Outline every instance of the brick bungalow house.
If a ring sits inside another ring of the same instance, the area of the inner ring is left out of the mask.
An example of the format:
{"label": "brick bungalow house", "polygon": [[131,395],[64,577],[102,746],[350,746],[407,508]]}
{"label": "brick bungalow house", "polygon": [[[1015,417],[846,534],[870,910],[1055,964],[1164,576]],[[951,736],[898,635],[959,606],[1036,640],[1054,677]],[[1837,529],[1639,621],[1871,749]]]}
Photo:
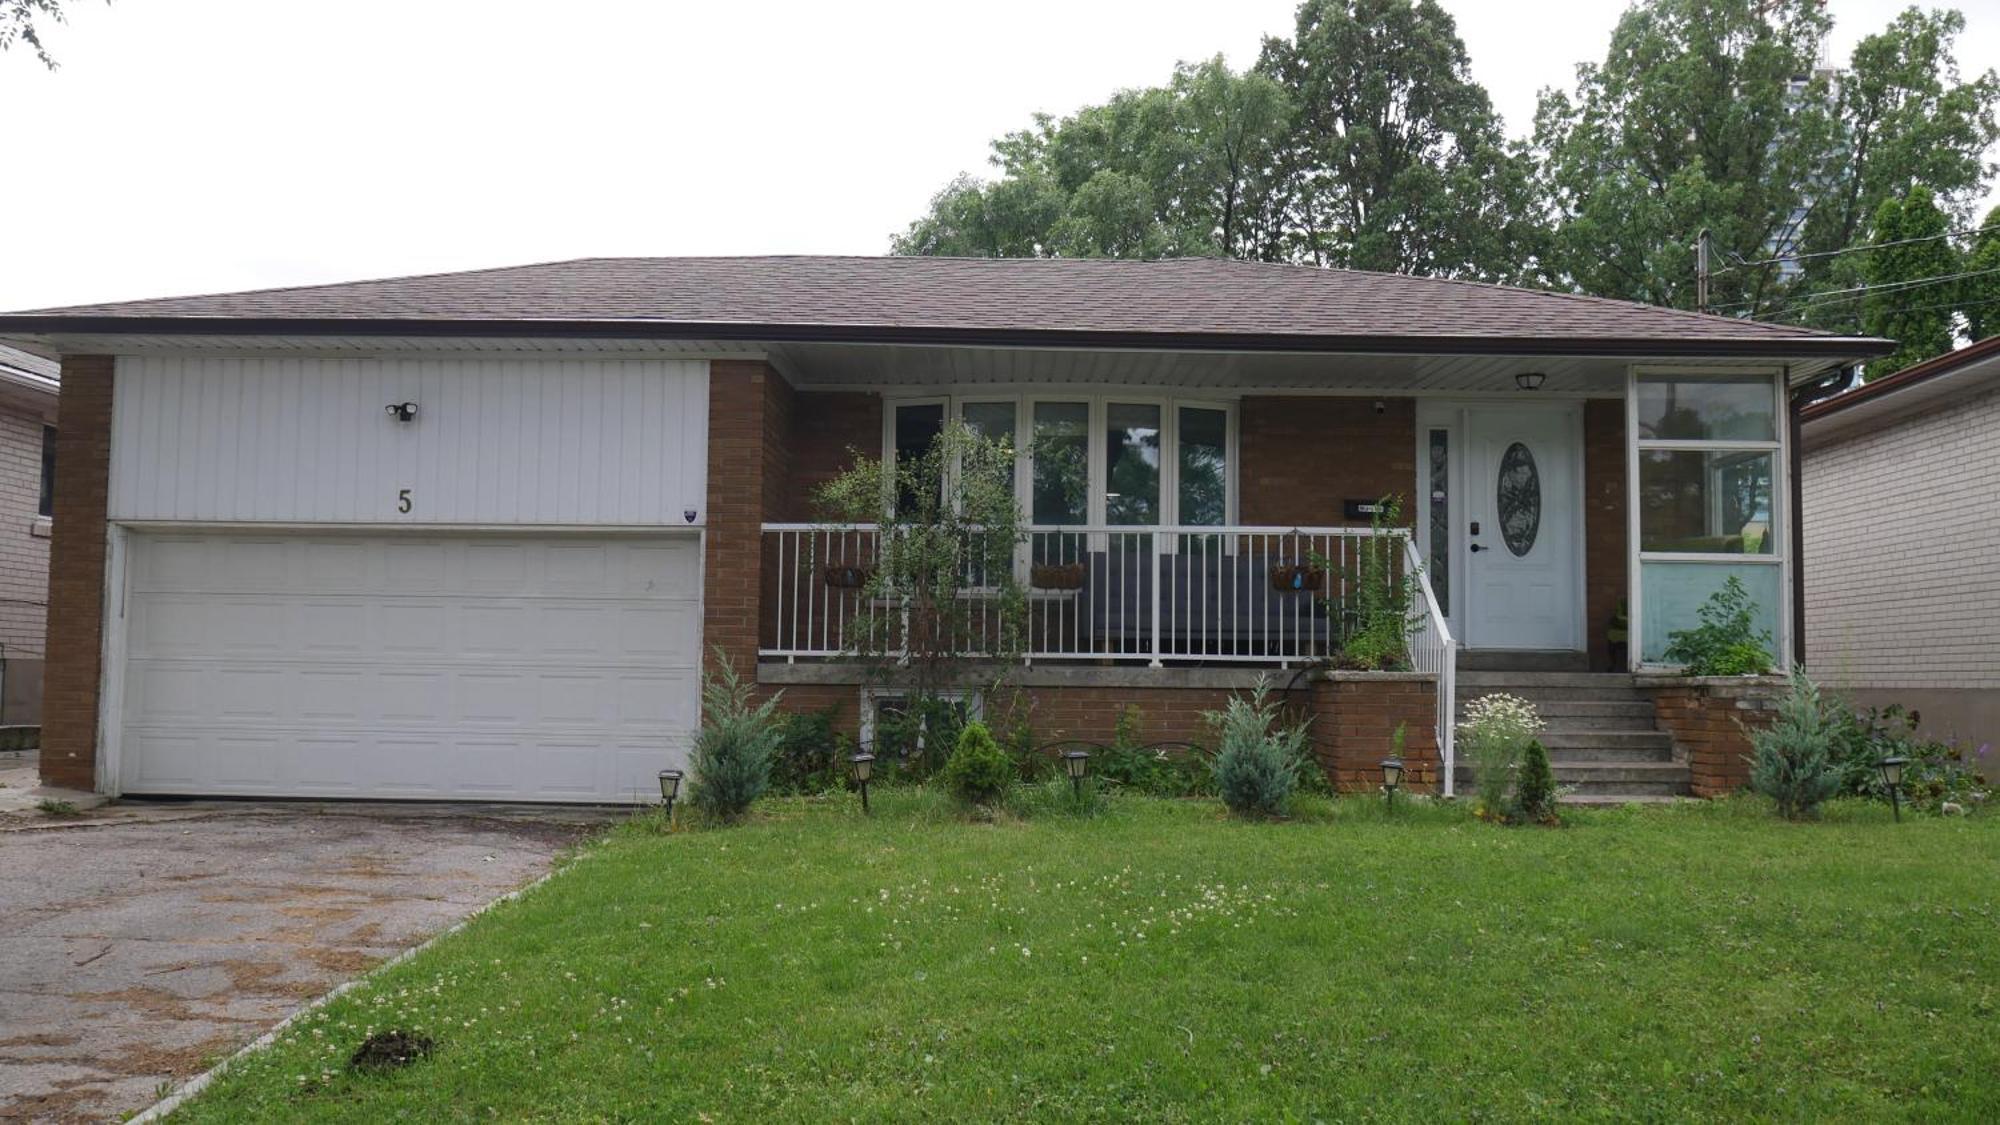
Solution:
{"label": "brick bungalow house", "polygon": [[34,724],[40,716],[53,478],[53,460],[59,365],[44,357],[0,345],[0,724]]}
{"label": "brick bungalow house", "polygon": [[[1200,738],[1199,712],[1277,670],[1312,712],[1318,753],[1345,786],[1367,786],[1400,723],[1418,783],[1451,789],[1455,700],[1504,686],[1541,699],[1565,779],[1604,793],[1712,792],[1733,784],[1729,689],[1642,673],[1726,576],[1745,580],[1787,659],[1796,640],[1792,400],[1886,343],[1605,300],[1438,279],[1209,260],[1138,262],[778,257],[591,260],[323,286],[65,308],[0,316],[0,337],[64,365],[43,765],[48,781],[118,793],[599,801],[643,799],[697,722],[699,654],[715,650],[797,707],[839,704],[850,726],[889,702],[842,655],[850,592],[825,567],[872,533],[817,524],[807,497],[862,451],[922,448],[949,418],[1015,439],[1033,552],[1056,552],[1084,577],[1035,593],[1033,650],[1013,676],[1043,737],[1105,738],[1122,707],[1139,707],[1148,739]],[[1368,533],[1366,505],[1389,493],[1409,498],[1408,551],[1427,576],[1410,672],[1319,672],[1335,636],[1321,598],[1275,577],[1312,552],[1346,558]]]}
{"label": "brick bungalow house", "polygon": [[[2000,571],[1993,562],[2000,541],[2000,364],[2000,337],[1992,337],[1814,403],[1802,411],[1805,574],[1813,595],[1806,602],[1807,665],[1815,677],[1864,707],[1899,703],[1920,712],[1922,733],[1972,750],[2000,742],[2000,656],[1991,639],[1992,624],[2000,612]],[[2000,750],[1984,759],[1989,776],[2000,766]]]}

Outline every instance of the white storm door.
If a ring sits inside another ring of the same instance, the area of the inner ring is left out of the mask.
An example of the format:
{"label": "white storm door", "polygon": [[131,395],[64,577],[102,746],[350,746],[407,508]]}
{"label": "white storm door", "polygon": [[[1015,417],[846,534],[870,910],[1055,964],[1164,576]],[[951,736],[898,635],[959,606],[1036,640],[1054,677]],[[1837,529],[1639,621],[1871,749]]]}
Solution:
{"label": "white storm door", "polygon": [[1578,557],[1581,527],[1577,496],[1581,460],[1575,410],[1566,406],[1548,407],[1481,407],[1467,412],[1463,515],[1467,563],[1464,583],[1467,647],[1510,650],[1571,650],[1580,648],[1579,625],[1583,595]]}

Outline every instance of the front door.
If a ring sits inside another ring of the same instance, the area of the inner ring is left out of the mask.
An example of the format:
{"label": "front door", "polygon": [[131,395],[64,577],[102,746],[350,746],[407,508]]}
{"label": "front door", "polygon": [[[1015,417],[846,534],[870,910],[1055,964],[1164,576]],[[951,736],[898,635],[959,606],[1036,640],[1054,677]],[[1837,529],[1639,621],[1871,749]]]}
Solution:
{"label": "front door", "polygon": [[1551,406],[1480,406],[1465,411],[1464,505],[1460,523],[1465,547],[1464,616],[1465,644],[1473,649],[1570,650],[1582,648],[1579,626],[1582,598],[1579,563],[1581,520],[1578,483],[1581,471],[1576,411],[1568,403]]}

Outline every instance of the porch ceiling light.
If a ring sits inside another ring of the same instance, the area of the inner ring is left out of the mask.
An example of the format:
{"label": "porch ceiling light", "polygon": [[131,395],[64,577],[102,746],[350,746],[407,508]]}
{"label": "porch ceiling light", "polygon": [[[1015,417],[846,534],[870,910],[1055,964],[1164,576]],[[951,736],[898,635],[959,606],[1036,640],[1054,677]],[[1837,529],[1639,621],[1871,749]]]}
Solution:
{"label": "porch ceiling light", "polygon": [[1536,391],[1543,385],[1547,375],[1542,372],[1523,371],[1516,374],[1514,378],[1518,388],[1525,391]]}

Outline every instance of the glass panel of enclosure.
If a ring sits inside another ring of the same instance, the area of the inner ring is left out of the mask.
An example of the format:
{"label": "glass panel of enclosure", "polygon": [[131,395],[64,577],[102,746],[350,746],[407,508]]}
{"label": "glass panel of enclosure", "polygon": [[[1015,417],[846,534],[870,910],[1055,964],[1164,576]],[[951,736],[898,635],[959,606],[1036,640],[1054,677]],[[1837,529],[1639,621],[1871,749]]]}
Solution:
{"label": "glass panel of enclosure", "polygon": [[1218,409],[1184,406],[1178,409],[1177,499],[1178,503],[1177,523],[1188,526],[1221,526],[1226,522],[1228,491],[1227,411]]}
{"label": "glass panel of enclosure", "polygon": [[1771,378],[1761,376],[1731,377],[1643,376],[1637,388],[1638,435],[1642,441],[1776,441],[1776,405]]}
{"label": "glass panel of enclosure", "polygon": [[1010,401],[993,402],[965,402],[961,408],[961,417],[966,427],[977,436],[996,442],[1002,442],[1012,448],[1016,439],[1016,404]]}
{"label": "glass panel of enclosure", "polygon": [[1106,404],[1105,523],[1116,526],[1144,526],[1160,524],[1160,498],[1162,441],[1161,408],[1157,404],[1113,403]]}
{"label": "glass panel of enclosure", "polygon": [[1641,584],[1642,662],[1663,664],[1672,632],[1699,625],[1698,610],[1733,577],[1741,580],[1754,607],[1754,628],[1763,634],[1775,657],[1778,651],[1781,566],[1748,562],[1729,563],[1647,560],[1640,565]]}
{"label": "glass panel of enclosure", "polygon": [[[1032,524],[1066,526],[1087,524],[1089,512],[1089,404],[1084,402],[1035,402],[1033,409],[1030,454],[1031,470],[1029,516]],[[1038,564],[1079,563],[1086,544],[1082,535],[1043,533],[1031,537],[1032,561]]]}
{"label": "glass panel of enclosure", "polygon": [[[945,414],[944,403],[933,402],[897,405],[893,418],[893,445],[894,461],[897,466],[907,466],[927,454],[942,431]],[[908,508],[917,499],[904,484],[898,472],[897,499],[899,509]]]}
{"label": "glass panel of enclosure", "polygon": [[1756,623],[1776,658],[1780,653],[1784,534],[1779,516],[1782,479],[1779,389],[1775,375],[1638,374],[1633,387],[1637,472],[1631,488],[1638,524],[1639,660],[1660,664],[1675,632],[1698,626],[1701,606],[1733,577],[1741,581],[1755,607]]}
{"label": "glass panel of enclosure", "polygon": [[1775,553],[1772,513],[1774,453],[1756,451],[1707,451],[1646,449],[1641,452],[1639,477],[1641,550],[1647,552],[1697,554],[1768,555]]}

